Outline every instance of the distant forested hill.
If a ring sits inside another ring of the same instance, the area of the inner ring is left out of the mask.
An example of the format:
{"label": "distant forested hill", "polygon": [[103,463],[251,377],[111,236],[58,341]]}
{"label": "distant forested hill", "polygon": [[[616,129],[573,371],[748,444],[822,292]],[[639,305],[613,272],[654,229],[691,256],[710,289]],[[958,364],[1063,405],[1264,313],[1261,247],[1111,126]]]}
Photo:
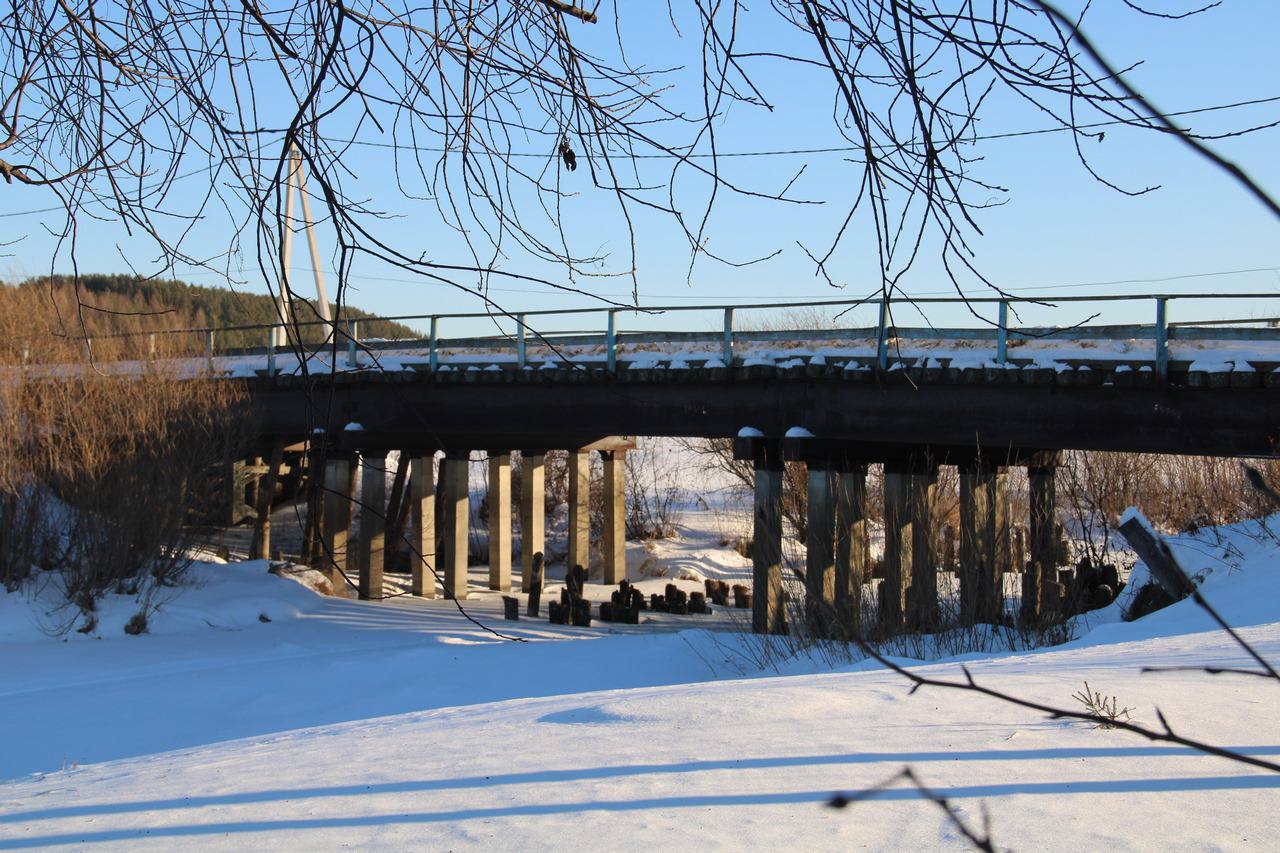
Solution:
{"label": "distant forested hill", "polygon": [[[150,280],[124,275],[88,274],[80,277],[80,301],[88,307],[78,312],[71,276],[31,278],[16,287],[23,289],[40,290],[51,311],[56,308],[65,327],[78,333],[81,319],[91,334],[98,335],[166,329],[268,324],[276,320],[275,300],[270,296],[195,285],[176,280]],[[402,324],[384,321],[361,322],[360,337],[398,339],[423,337],[420,332]],[[266,342],[265,330],[222,333],[218,338],[218,347],[263,346]],[[343,307],[342,318],[363,320],[373,315],[348,305]],[[304,305],[294,305],[300,319],[309,319],[313,315]],[[309,337],[319,339],[318,326]]]}

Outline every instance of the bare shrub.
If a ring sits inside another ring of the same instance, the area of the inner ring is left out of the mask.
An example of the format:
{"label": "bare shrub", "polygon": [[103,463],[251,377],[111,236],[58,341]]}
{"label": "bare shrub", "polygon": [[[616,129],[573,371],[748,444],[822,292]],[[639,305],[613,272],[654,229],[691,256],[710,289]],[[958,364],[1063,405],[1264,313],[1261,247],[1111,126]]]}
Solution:
{"label": "bare shrub", "polygon": [[680,470],[674,463],[668,447],[660,440],[641,440],[636,450],[626,453],[626,535],[628,539],[643,540],[667,538],[675,534],[680,515]]}
{"label": "bare shrub", "polygon": [[[0,542],[0,568],[10,589],[27,577],[33,563],[54,571],[53,580],[77,615],[54,630],[65,631],[105,593],[138,595],[144,619],[158,589],[173,585],[190,562],[187,551],[194,542],[193,514],[213,496],[211,473],[233,459],[241,442],[241,389],[237,384],[192,374],[190,363],[163,370],[144,359],[113,366],[114,374],[97,369],[83,340],[62,332],[61,317],[32,290],[0,290],[0,324],[22,327],[24,339],[37,344],[41,364],[31,364],[30,352],[10,348],[0,354],[10,364],[0,401],[5,435],[0,440],[0,512],[6,531]],[[128,357],[129,342],[108,339],[95,352]]]}
{"label": "bare shrub", "polygon": [[[1095,565],[1113,560],[1111,553],[1125,547],[1114,535],[1116,521],[1128,506],[1139,506],[1158,528],[1171,531],[1189,531],[1263,517],[1273,511],[1264,495],[1249,487],[1245,468],[1236,460],[1209,457],[1072,451],[1065,453],[1058,475],[1059,494],[1063,497],[1060,508],[1075,528],[1078,545]],[[1273,479],[1280,469],[1275,460],[1259,460],[1265,475]]]}
{"label": "bare shrub", "polygon": [[1100,692],[1092,690],[1086,680],[1082,689],[1073,694],[1071,698],[1075,700],[1085,708],[1086,712],[1102,719],[1093,727],[1104,729],[1116,729],[1116,723],[1131,721],[1132,708],[1119,706],[1117,698],[1113,696],[1107,697]]}

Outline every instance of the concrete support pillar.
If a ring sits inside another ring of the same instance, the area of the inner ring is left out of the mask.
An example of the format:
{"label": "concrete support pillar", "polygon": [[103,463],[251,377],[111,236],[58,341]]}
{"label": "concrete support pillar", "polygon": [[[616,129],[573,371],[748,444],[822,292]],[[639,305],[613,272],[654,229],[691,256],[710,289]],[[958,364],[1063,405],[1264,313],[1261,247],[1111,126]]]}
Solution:
{"label": "concrete support pillar", "polygon": [[444,530],[443,553],[445,597],[460,600],[468,597],[469,495],[469,452],[449,452],[442,463],[443,499],[443,526]]}
{"label": "concrete support pillar", "polygon": [[361,466],[360,535],[358,546],[358,586],[359,598],[363,600],[380,599],[383,594],[383,554],[385,542],[386,489],[386,456],[384,452],[362,454]]}
{"label": "concrete support pillar", "polygon": [[590,542],[590,514],[589,510],[590,488],[590,457],[588,452],[569,451],[568,456],[569,493],[568,500],[568,554],[566,558],[566,571],[577,564],[589,569]]}
{"label": "concrete support pillar", "polygon": [[511,505],[511,473],[509,452],[489,452],[488,485],[489,590],[509,592],[511,588],[512,534]]}
{"label": "concrete support pillar", "polygon": [[401,451],[397,453],[397,462],[390,492],[386,502],[384,545],[382,564],[385,572],[394,571],[398,564],[398,556],[404,549],[404,531],[401,524],[403,516],[402,509],[406,509],[406,488],[408,480],[410,458],[408,453]]}
{"label": "concrete support pillar", "polygon": [[325,463],[324,479],[322,539],[323,559],[331,585],[336,593],[342,593],[347,587],[348,544],[350,536],[351,504],[349,495],[352,476],[352,460],[349,456],[329,457]]}
{"label": "concrete support pillar", "polygon": [[1005,468],[979,460],[961,467],[959,473],[960,498],[959,565],[960,597],[960,616],[963,624],[997,623],[1003,611],[1003,595],[1004,575],[1011,570],[1011,544],[1008,513],[1007,476]]}
{"label": "concrete support pillar", "polygon": [[838,469],[835,528],[834,601],[838,628],[845,638],[857,636],[861,630],[861,586],[871,575],[868,512],[866,488],[867,464],[858,462],[843,462]]}
{"label": "concrete support pillar", "polygon": [[275,496],[276,486],[283,461],[284,441],[277,441],[273,444],[265,475],[259,480],[256,493],[256,517],[249,555],[251,559],[269,559],[271,555],[271,527],[270,516]]}
{"label": "concrete support pillar", "polygon": [[608,585],[616,585],[626,578],[625,523],[626,514],[625,503],[625,450],[602,451],[603,463],[603,483],[605,507],[605,528],[603,532],[603,582]]}
{"label": "concrete support pillar", "polygon": [[782,558],[782,490],[783,468],[781,457],[775,453],[756,460],[755,470],[752,554],[753,568],[752,606],[753,610],[753,632],[764,634],[786,634],[786,620],[782,592],[781,562]]}
{"label": "concrete support pillar", "polygon": [[913,607],[908,616],[912,628],[925,631],[935,630],[939,625],[937,532],[933,518],[938,472],[938,466],[927,461],[916,466],[910,477],[910,492],[912,567],[909,601]]}
{"label": "concrete support pillar", "polygon": [[811,460],[808,464],[806,544],[805,605],[806,624],[811,636],[826,637],[831,636],[835,614],[835,499],[834,474],[828,463]]}
{"label": "concrete support pillar", "polygon": [[433,453],[413,457],[411,461],[410,484],[410,528],[409,537],[411,574],[412,580],[411,591],[414,596],[435,597],[436,585],[435,480]]}
{"label": "concrete support pillar", "polygon": [[883,630],[889,634],[901,632],[906,624],[907,591],[912,581],[912,517],[910,495],[910,467],[899,463],[886,463],[884,478],[884,522],[885,526],[884,557],[884,577],[880,589],[880,619]]}
{"label": "concrete support pillar", "polygon": [[1059,460],[1059,454],[1055,452],[1038,453],[1028,466],[1030,522],[1028,529],[1028,547],[1031,564],[1040,564],[1042,583],[1057,583],[1056,512],[1056,470]]}
{"label": "concrete support pillar", "polygon": [[532,581],[532,566],[534,553],[545,552],[545,460],[542,454],[522,453],[521,458],[521,591],[528,592]]}

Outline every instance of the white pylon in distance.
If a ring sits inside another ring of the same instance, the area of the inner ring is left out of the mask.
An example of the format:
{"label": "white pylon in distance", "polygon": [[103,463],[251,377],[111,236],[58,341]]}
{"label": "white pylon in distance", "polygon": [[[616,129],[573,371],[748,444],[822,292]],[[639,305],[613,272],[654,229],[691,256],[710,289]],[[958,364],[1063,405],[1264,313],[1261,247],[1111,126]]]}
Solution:
{"label": "white pylon in distance", "polygon": [[288,344],[287,325],[291,319],[293,310],[289,280],[289,271],[291,267],[295,188],[301,201],[302,220],[308,239],[316,292],[318,316],[327,324],[324,339],[324,344],[331,344],[334,334],[334,326],[325,284],[309,199],[306,189],[306,178],[300,151],[292,145],[289,154],[290,167],[286,179],[286,194],[283,231],[281,285],[277,301],[278,324],[272,331],[273,346],[284,349]]}

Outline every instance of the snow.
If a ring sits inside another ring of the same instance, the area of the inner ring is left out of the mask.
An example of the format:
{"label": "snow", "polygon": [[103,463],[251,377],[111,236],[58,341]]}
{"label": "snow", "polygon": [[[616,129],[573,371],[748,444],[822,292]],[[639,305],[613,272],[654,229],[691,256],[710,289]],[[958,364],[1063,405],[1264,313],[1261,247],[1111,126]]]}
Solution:
{"label": "snow", "polygon": [[[901,784],[844,812],[823,807],[833,793],[869,789],[909,765],[966,820],[980,827],[986,810],[997,846],[1019,849],[1265,849],[1273,841],[1279,776],[1122,732],[1049,718],[974,693],[927,688],[912,695],[901,677],[869,661],[842,662],[773,648],[733,628],[735,615],[660,618],[648,625],[565,629],[537,619],[503,623],[494,593],[467,603],[481,621],[528,642],[504,642],[464,619],[449,602],[398,598],[378,603],[323,597],[256,562],[198,565],[193,586],[162,605],[147,636],[127,637],[105,619],[98,636],[58,642],[15,622],[37,606],[24,595],[0,596],[0,725],[6,733],[0,760],[0,850],[61,846],[118,849],[545,849],[556,845],[597,849],[964,849],[964,841],[934,806]],[[1034,652],[977,654],[926,663],[904,661],[922,674],[957,679],[961,659],[978,682],[1033,700],[1067,707],[1084,682],[1130,707],[1139,723],[1157,725],[1157,706],[1178,732],[1273,760],[1280,754],[1274,722],[1276,685],[1266,680],[1193,672],[1141,673],[1146,666],[1250,665],[1246,655],[1188,599],[1131,624],[1118,620],[1118,604],[1098,614],[1072,643]],[[1253,523],[1179,536],[1171,544],[1184,566],[1203,575],[1202,593],[1266,657],[1280,656],[1280,546],[1268,527]],[[728,535],[709,511],[688,516],[679,540],[630,546],[629,565],[723,577],[749,576],[749,562],[717,543]]]}

